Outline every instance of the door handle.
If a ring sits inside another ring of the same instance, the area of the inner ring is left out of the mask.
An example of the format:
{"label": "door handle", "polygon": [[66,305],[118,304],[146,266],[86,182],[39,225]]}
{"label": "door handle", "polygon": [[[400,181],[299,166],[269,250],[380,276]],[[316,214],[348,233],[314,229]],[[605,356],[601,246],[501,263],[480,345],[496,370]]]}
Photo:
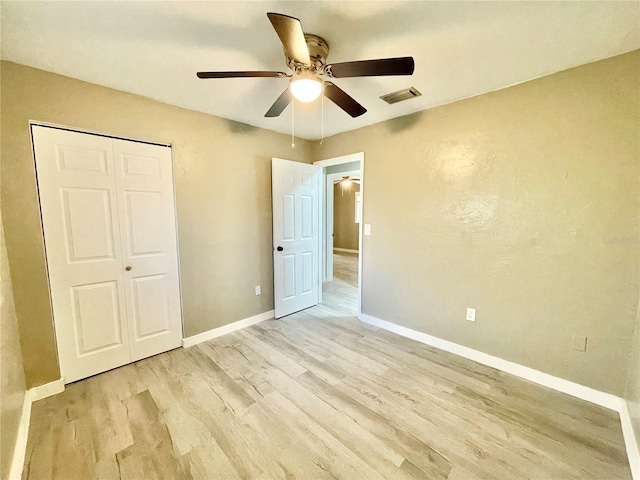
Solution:
{"label": "door handle", "polygon": [[126,271],[130,271],[132,270],[132,266],[126,266],[125,269]]}
{"label": "door handle", "polygon": [[285,249],[281,246],[278,246],[276,250],[280,252],[281,252]]}

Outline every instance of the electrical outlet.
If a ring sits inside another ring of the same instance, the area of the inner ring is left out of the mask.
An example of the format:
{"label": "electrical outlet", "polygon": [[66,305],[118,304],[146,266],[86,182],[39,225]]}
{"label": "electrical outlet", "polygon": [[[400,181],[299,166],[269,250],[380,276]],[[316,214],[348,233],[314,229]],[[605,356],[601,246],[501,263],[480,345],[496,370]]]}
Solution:
{"label": "electrical outlet", "polygon": [[255,286],[255,295],[258,296],[256,295],[261,295],[261,287],[262,286],[259,285]]}
{"label": "electrical outlet", "polygon": [[587,346],[587,337],[574,334],[573,333],[572,342],[572,346],[573,350],[579,351],[582,352],[586,352]]}
{"label": "electrical outlet", "polygon": [[476,320],[476,309],[472,308],[467,308],[466,319],[467,320],[473,322],[477,321]]}

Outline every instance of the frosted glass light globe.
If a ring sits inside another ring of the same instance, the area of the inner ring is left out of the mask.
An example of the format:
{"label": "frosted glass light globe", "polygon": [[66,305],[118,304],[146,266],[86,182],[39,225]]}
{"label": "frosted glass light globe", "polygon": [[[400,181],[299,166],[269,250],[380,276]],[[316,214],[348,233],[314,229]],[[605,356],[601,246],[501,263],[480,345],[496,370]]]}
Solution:
{"label": "frosted glass light globe", "polygon": [[311,74],[301,74],[293,77],[290,84],[290,89],[293,96],[298,100],[305,103],[308,103],[313,101],[319,97],[322,91],[322,84],[321,80]]}

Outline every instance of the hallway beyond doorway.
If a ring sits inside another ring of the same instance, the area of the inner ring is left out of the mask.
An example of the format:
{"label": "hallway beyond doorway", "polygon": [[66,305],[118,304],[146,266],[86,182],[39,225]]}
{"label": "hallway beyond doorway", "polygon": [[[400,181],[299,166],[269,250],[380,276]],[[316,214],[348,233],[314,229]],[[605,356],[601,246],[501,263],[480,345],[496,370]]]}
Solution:
{"label": "hallway beyond doorway", "polygon": [[333,272],[333,281],[323,283],[323,304],[329,305],[350,315],[356,316],[358,305],[358,254],[334,251]]}

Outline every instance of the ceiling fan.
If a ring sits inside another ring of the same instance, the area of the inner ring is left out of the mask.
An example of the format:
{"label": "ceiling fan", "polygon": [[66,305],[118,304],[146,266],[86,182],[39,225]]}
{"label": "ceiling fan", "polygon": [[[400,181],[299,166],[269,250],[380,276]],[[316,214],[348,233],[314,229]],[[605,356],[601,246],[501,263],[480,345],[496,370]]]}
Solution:
{"label": "ceiling fan", "polygon": [[335,184],[340,184],[344,187],[348,187],[349,186],[353,183],[360,185],[361,181],[360,177],[358,176],[344,176],[340,179],[336,179],[332,182]]}
{"label": "ceiling fan", "polygon": [[333,78],[376,76],[411,75],[414,71],[414,59],[410,57],[388,58],[327,64],[326,59],[329,53],[329,45],[324,39],[318,36],[304,33],[299,19],[279,13],[266,13],[283,45],[287,66],[294,72],[290,74],[278,71],[237,71],[215,72],[197,72],[197,76],[202,79],[219,78],[242,78],[253,77],[290,78],[289,86],[278,98],[266,113],[265,117],[278,117],[292,100],[292,96],[303,102],[312,102],[322,94],[354,118],[364,114],[367,110],[349,95],[333,83],[322,78],[322,76]]}

